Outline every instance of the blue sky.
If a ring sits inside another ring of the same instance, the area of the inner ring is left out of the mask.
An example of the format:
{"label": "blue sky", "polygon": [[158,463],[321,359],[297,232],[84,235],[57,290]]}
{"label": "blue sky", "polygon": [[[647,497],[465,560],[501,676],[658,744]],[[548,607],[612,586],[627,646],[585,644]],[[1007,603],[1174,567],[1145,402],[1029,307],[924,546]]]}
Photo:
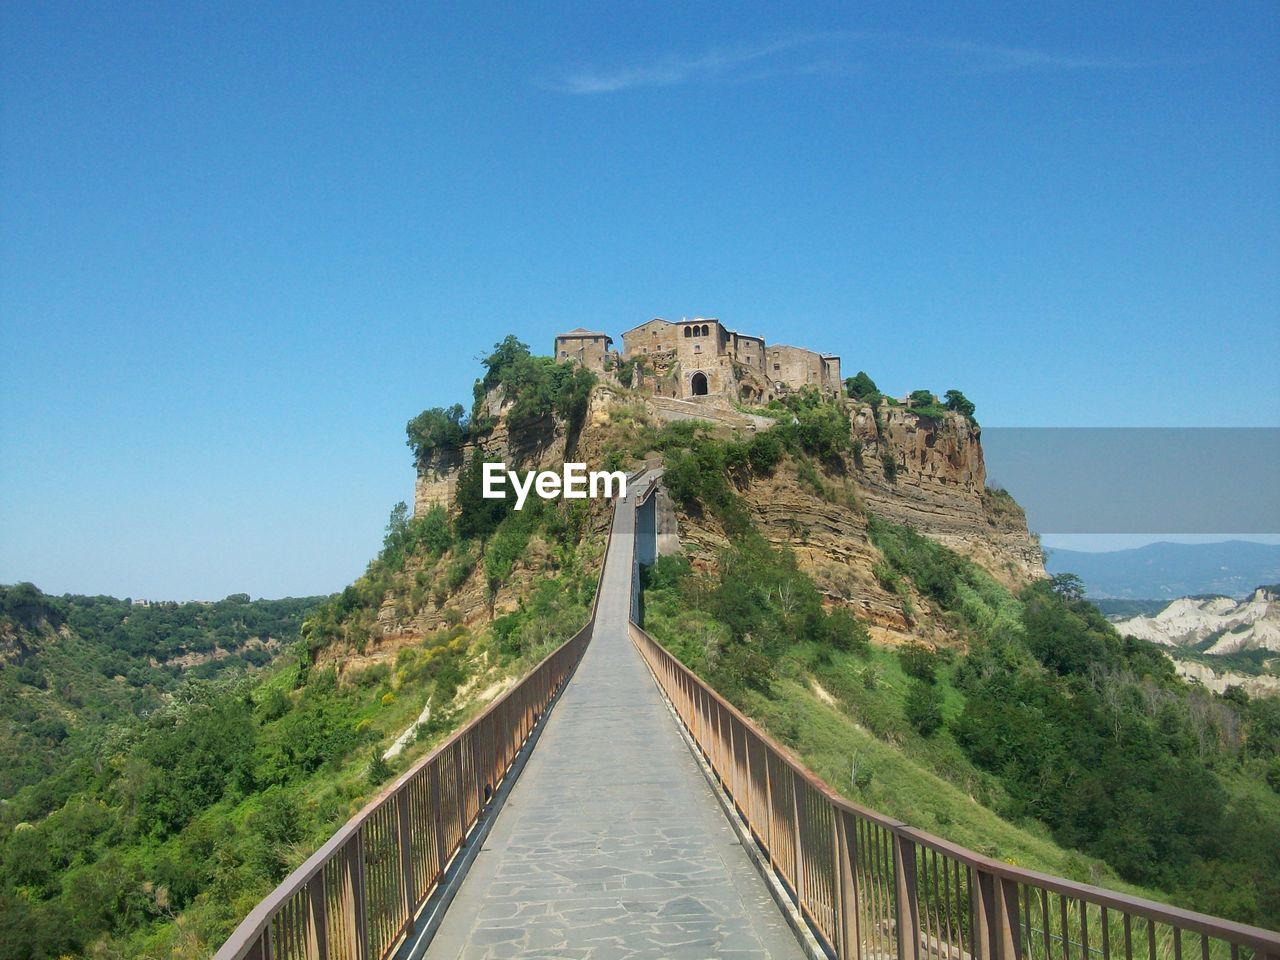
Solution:
{"label": "blue sky", "polygon": [[477,356],[508,331],[546,352],[556,331],[581,325],[618,332],[651,316],[715,315],[734,328],[841,354],[849,374],[865,367],[886,390],[963,388],[988,426],[1272,426],[1278,422],[1280,264],[1280,9],[1273,4],[1097,5],[573,5],[248,5],[14,3],[0,11],[0,582],[29,578],[48,590],[175,598],[325,592],[350,582],[377,548],[389,507],[412,492],[403,422],[423,407],[468,399]]}

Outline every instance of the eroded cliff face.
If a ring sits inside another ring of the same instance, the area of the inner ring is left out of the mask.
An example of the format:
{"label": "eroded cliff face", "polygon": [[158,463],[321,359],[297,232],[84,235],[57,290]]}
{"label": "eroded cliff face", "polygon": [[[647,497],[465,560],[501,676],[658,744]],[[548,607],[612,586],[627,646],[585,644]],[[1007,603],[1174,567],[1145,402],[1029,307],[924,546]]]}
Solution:
{"label": "eroded cliff face", "polygon": [[[875,639],[896,644],[911,639],[950,646],[959,640],[941,616],[935,615],[928,600],[909,588],[901,595],[881,581],[883,559],[867,533],[868,514],[909,526],[976,562],[1012,590],[1045,575],[1039,542],[1027,529],[1024,513],[1010,496],[985,490],[985,472],[979,428],[958,413],[936,420],[916,417],[904,408],[882,408],[878,426],[870,405],[849,403],[856,454],[847,458],[843,470],[827,470],[818,476],[821,489],[786,462],[770,477],[756,478],[737,490],[763,535],[776,546],[788,546],[830,604],[844,604],[868,624]],[[709,515],[676,510],[680,539],[696,568],[713,569],[728,540],[717,521]]]}
{"label": "eroded cliff face", "polygon": [[[980,428],[956,412],[938,420],[918,417],[904,407],[881,406],[879,429],[871,405],[852,404],[853,438],[863,443],[862,466],[854,469],[868,510],[893,522],[906,524],[983,566],[1004,585],[1014,588],[1045,575],[1042,552],[1036,538],[1028,531],[1024,512],[1009,495],[987,490]],[[887,453],[897,467],[891,479],[883,459]]]}
{"label": "eroded cliff face", "polygon": [[[881,405],[878,416],[869,404],[847,401],[855,453],[847,457],[842,470],[825,470],[818,488],[786,461],[771,476],[757,478],[737,489],[763,535],[776,545],[789,547],[830,603],[846,605],[868,623],[876,639],[892,643],[914,638],[938,645],[957,641],[942,617],[934,616],[927,600],[910,589],[900,595],[876,577],[883,559],[866,532],[868,514],[906,524],[980,564],[1013,590],[1044,574],[1042,554],[1013,498],[986,490],[980,428],[958,413],[935,419],[918,417],[902,406]],[[418,469],[414,513],[452,502],[458,472],[472,456],[502,461],[521,469],[557,469],[567,458],[600,468],[607,451],[635,436],[640,427],[705,416],[717,434],[741,436],[769,428],[770,420],[723,405],[674,402],[605,383],[594,388],[583,427],[574,437],[554,418],[511,435],[500,390],[488,397],[488,413],[498,421],[490,434],[454,453],[440,455]],[[399,647],[460,622],[475,627],[515,607],[554,562],[554,545],[535,540],[507,582],[490,595],[478,561],[473,572],[444,595],[433,585],[437,601],[416,607],[389,598],[379,612],[370,648],[359,657],[386,658]],[[698,568],[713,569],[727,541],[717,521],[709,515],[680,511],[664,496],[658,519],[666,553],[678,542]],[[609,504],[595,504],[590,539],[603,543]]]}

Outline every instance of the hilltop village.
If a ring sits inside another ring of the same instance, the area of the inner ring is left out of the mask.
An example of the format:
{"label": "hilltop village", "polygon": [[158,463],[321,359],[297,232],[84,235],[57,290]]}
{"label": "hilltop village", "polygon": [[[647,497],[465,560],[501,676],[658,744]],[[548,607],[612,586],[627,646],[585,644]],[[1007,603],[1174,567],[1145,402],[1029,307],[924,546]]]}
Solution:
{"label": "hilltop village", "polygon": [[840,357],[793,346],[767,344],[762,337],[730,330],[714,318],[698,318],[676,322],[655,318],[622,333],[622,351],[613,350],[613,339],[605,333],[578,328],[555,337],[554,355],[557,360],[573,360],[602,375],[623,375],[630,385],[658,396],[684,399],[703,396],[720,397],[747,402],[766,403],[781,395],[810,387],[839,396],[842,388]]}

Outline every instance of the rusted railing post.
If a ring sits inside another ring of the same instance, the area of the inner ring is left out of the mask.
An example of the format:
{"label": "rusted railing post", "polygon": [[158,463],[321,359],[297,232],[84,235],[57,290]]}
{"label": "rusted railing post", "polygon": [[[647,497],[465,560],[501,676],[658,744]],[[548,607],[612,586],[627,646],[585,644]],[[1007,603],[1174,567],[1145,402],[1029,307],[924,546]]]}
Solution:
{"label": "rusted railing post", "polygon": [[365,907],[363,886],[362,849],[362,834],[357,832],[344,846],[339,867],[342,878],[342,909],[346,923],[344,932],[346,945],[344,956],[353,960],[367,960],[367,931],[365,923]]}
{"label": "rusted railing post", "polygon": [[836,808],[833,812],[837,917],[836,928],[838,938],[836,955],[842,960],[853,960],[858,957],[860,939],[858,928],[858,892],[857,887],[855,837],[848,833],[845,814]]}
{"label": "rusted railing post", "polygon": [[[993,877],[995,920],[993,932],[996,936],[995,949],[994,953],[998,960],[1020,960],[1022,952],[1018,885],[1015,881],[1001,877]],[[1087,934],[1085,934],[1086,951],[1087,953]]]}
{"label": "rusted railing post", "polygon": [[307,899],[308,903],[307,922],[307,946],[308,956],[317,960],[328,960],[329,953],[328,948],[327,909],[324,870],[318,872],[307,884]]}
{"label": "rusted railing post", "polygon": [[977,867],[974,871],[973,905],[976,928],[975,932],[976,950],[984,960],[1020,960],[1022,951],[1020,933],[1017,883]]}
{"label": "rusted railing post", "polygon": [[804,868],[802,852],[803,848],[803,825],[801,812],[802,806],[800,802],[800,778],[794,775],[790,778],[792,789],[792,807],[794,830],[794,846],[793,855],[795,890],[797,901],[803,915],[804,909]]}
{"label": "rusted railing post", "polygon": [[916,843],[896,830],[892,834],[894,859],[896,924],[899,960],[919,960],[920,948],[919,908],[916,875]]}
{"label": "rusted railing post", "polygon": [[412,844],[412,831],[407,790],[402,790],[395,795],[396,813],[396,843],[400,868],[402,892],[401,901],[403,915],[399,929],[402,931],[412,924],[416,896],[413,889]]}

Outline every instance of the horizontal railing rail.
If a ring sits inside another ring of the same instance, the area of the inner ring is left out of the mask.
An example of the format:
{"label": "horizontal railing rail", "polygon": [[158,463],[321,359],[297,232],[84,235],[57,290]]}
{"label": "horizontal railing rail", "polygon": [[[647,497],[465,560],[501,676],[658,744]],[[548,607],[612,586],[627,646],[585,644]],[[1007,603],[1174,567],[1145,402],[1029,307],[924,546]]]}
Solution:
{"label": "horizontal railing rail", "polygon": [[612,523],[588,623],[473,719],[445,740],[368,804],[256,906],[215,954],[213,960],[386,960],[412,930],[415,915],[435,891],[446,870],[511,769],[546,708],[570,678],[591,638],[599,606],[604,567],[612,540]]}
{"label": "horizontal railing rail", "polygon": [[841,798],[633,621],[630,634],[680,720],[823,949],[840,960],[1092,960],[1198,960],[1280,960],[1280,934],[998,862]]}

